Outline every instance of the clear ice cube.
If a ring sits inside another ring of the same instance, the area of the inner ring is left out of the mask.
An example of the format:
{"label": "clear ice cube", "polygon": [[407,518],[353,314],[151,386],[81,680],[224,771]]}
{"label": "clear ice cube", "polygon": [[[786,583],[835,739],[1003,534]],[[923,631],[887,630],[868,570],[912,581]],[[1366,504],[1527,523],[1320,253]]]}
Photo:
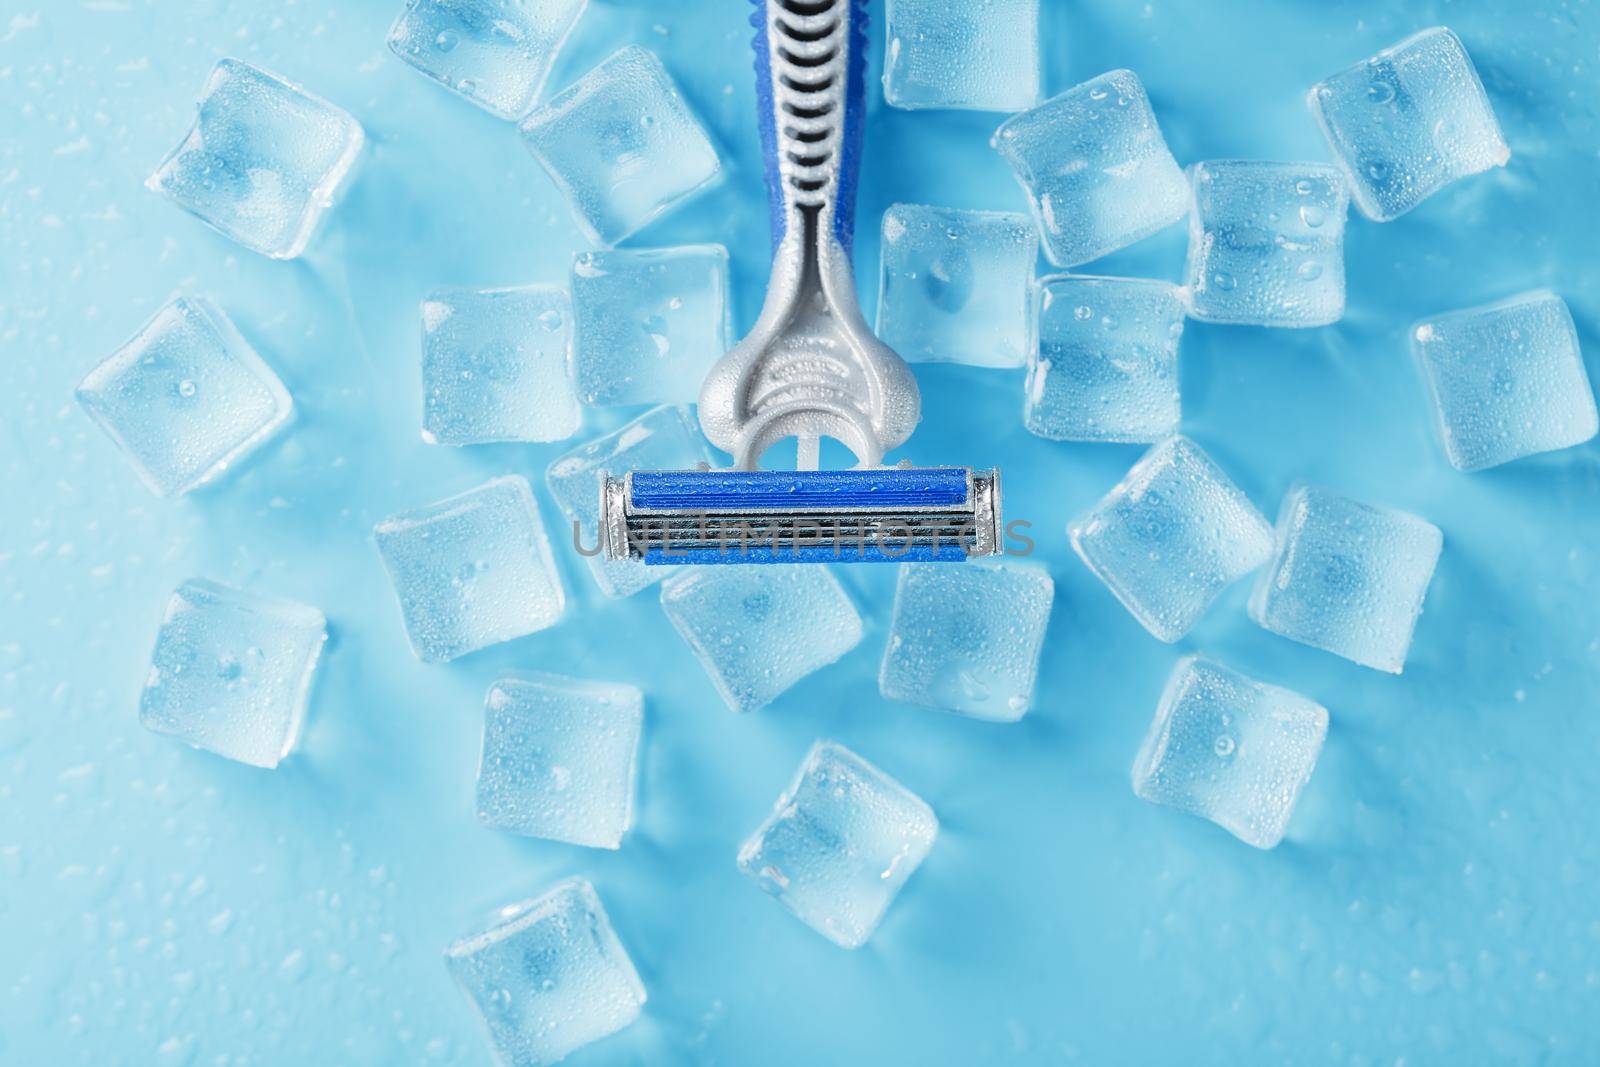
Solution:
{"label": "clear ice cube", "polygon": [[571,283],[574,312],[573,371],[579,400],[588,405],[682,404],[695,402],[705,373],[728,348],[728,253],[720,244],[669,248],[609,250],[579,253],[574,261]]}
{"label": "clear ice cube", "polygon": [[489,688],[476,791],[478,819],[488,826],[525,835],[615,850],[632,822],[637,756],[643,716],[643,694],[633,686],[532,673],[499,679]]}
{"label": "clear ice cube", "polygon": [[234,464],[273,437],[291,420],[292,399],[274,372],[258,356],[219,307],[204,298],[181,297],[164,306],[138,333],[84,378],[75,391],[79,403],[128,455],[141,479],[160,496],[177,496],[219,478]]}
{"label": "clear ice cube", "polygon": [[529,114],[520,127],[527,146],[566,197],[578,221],[593,240],[608,245],[619,242],[718,177],[721,165],[716,150],[659,59],[646,49],[630,46],[619,50],[573,84]]}
{"label": "clear ice cube", "polygon": [[1030,708],[1055,587],[1046,569],[1035,564],[1009,561],[951,566],[901,565],[892,619],[879,677],[879,690],[886,699],[951,710],[982,719],[1007,722],[1019,720]]}
{"label": "clear ice cube", "polygon": [[422,508],[399,514],[376,525],[374,536],[398,598],[411,647],[420,660],[433,662],[453,659],[470,652],[548,628],[560,620],[565,606],[564,593],[532,492],[524,477],[506,476]]}
{"label": "clear ice cube", "polygon": [[581,546],[588,568],[605,596],[619,598],[630,596],[670,576],[677,569],[669,566],[648,566],[636,560],[607,560],[599,550],[599,491],[606,473],[619,476],[633,470],[691,470],[710,460],[710,454],[692,413],[685,407],[665,406],[653,409],[615,431],[589,441],[552,462],[546,472],[546,485],[567,522],[561,540]]}
{"label": "clear ice cube", "polygon": [[388,46],[394,54],[417,70],[500,118],[516,121],[527,113],[539,96],[556,55],[589,0],[410,0],[389,31]]}
{"label": "clear ice cube", "polygon": [[892,106],[910,109],[935,108],[1014,112],[1034,105],[1040,96],[1039,0],[981,0],[977,3],[959,4],[943,0],[886,0],[886,53],[883,78],[885,100]]}
{"label": "clear ice cube", "polygon": [[1511,156],[1475,67],[1458,37],[1446,27],[1435,27],[1420,32],[1315,85],[1307,100],[1349,182],[1354,201],[1365,216],[1380,221],[1393,220],[1452,182],[1506,163]]}
{"label": "clear ice cube", "polygon": [[1193,193],[1185,280],[1190,315],[1203,321],[1276,327],[1314,327],[1336,322],[1343,316],[1345,304],[1344,231],[1348,197],[1341,171],[1329,164],[1216,159],[1188,168]]}
{"label": "clear ice cube", "polygon": [[336,106],[275,75],[231,57],[220,61],[212,71],[198,105],[197,120],[183,141],[164,160],[145,184],[241,245],[277,260],[299,257],[351,173],[365,140],[362,129],[353,117]]}
{"label": "clear ice cube", "polygon": [[1159,280],[1055,274],[1038,283],[1037,344],[1030,356],[1025,387],[1024,424],[1033,434],[1053,440],[1105,442],[1155,443],[1178,431],[1181,411],[1177,360],[1186,311],[1177,287]]}
{"label": "clear ice cube", "polygon": [[578,431],[583,416],[570,378],[571,309],[566,291],[550,285],[490,290],[449,290],[432,293],[421,304],[422,331],[423,439],[433,444],[464,445],[494,442],[544,442],[564,440]]}
{"label": "clear ice cube", "polygon": [[1581,355],[1575,323],[1563,299],[1551,291],[1538,290],[1489,304],[1434,316],[1416,323],[1411,330],[1412,348],[1432,399],[1437,431],[1450,463],[1464,472],[1481,470],[1533,454],[1567,448],[1591,440],[1599,428],[1594,394]]}
{"label": "clear ice cube", "polygon": [[273,768],[295,747],[303,726],[315,670],[326,638],[326,621],[320,610],[291,601],[252,594],[206,580],[189,580],[178,588],[166,607],[139,706],[141,725],[221,756],[258,767]]}
{"label": "clear ice cube", "polygon": [[1027,216],[1014,213],[965,210],[910,204],[893,204],[883,215],[880,283],[876,331],[883,341],[910,362],[951,362],[990,367],[1021,367],[1029,347],[1032,304],[1032,283],[1038,248],[1037,234]]}
{"label": "clear ice cube", "polygon": [[1368,667],[1397,674],[1402,671],[1423,600],[1442,549],[1442,532],[1424,519],[1393,509],[1365,504],[1329,490],[1312,486],[1297,486],[1285,498],[1278,518],[1275,555],[1257,580],[1249,606],[1250,616],[1262,627],[1289,639],[1334,653]]}
{"label": "clear ice cube", "polygon": [[704,666],[723,699],[733,711],[751,711],[766,706],[801,679],[839,659],[860,642],[863,626],[856,608],[832,574],[821,565],[730,564],[684,569],[661,586],[661,608]]}
{"label": "clear ice cube", "polygon": [[1180,660],[1168,681],[1155,716],[1132,766],[1134,794],[1148,801],[1206,818],[1255,848],[1271,849],[1281,841],[1301,790],[1311,776],[1327,732],[1329,714],[1322,706],[1288,689],[1255,681],[1215,661],[1192,656]]}
{"label": "clear ice cube", "polygon": [[811,749],[791,785],[774,806],[773,811],[739,849],[738,868],[810,927],[845,948],[857,948],[868,940],[897,894],[931,849],[940,827],[932,808],[905,787],[851,751],[831,741],[818,741]]}
{"label": "clear ice cube", "polygon": [[1162,641],[1173,642],[1184,636],[1225,588],[1261,565],[1272,554],[1272,529],[1258,510],[1206,453],[1185,437],[1175,436],[1153,447],[1102,500],[1068,527],[1072,545],[1087,565],[1147,630]]}
{"label": "clear ice cube", "polygon": [[1060,267],[1074,267],[1136,242],[1182,219],[1189,208],[1188,185],[1165,142],[1141,82],[1131,70],[1115,70],[1079,85],[1003,122],[991,142],[1011,167],[1031,202],[1049,261]]}
{"label": "clear ice cube", "polygon": [[481,1017],[496,1060],[502,1067],[539,1067],[561,1061],[574,1051],[626,1028],[638,1018],[647,994],[592,885],[583,878],[572,878],[559,883],[542,896],[500,908],[490,928],[456,942],[445,951],[447,968]]}

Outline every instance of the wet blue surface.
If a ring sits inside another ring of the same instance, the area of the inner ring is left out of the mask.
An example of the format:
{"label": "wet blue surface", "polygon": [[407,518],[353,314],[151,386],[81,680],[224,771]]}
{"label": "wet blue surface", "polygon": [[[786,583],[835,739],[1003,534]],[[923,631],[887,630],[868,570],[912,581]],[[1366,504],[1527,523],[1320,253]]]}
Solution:
{"label": "wet blue surface", "polygon": [[[925,421],[904,454],[924,465],[1001,466],[1010,518],[1027,519],[1058,589],[1034,711],[1002,726],[883,702],[874,685],[893,589],[893,568],[838,568],[868,623],[860,648],[758,714],[731,715],[647,593],[622,603],[600,597],[576,553],[562,551],[570,614],[559,627],[441,666],[414,660],[369,532],[375,521],[508,473],[541,474],[570,444],[445,449],[421,443],[418,302],[432,288],[563,282],[581,233],[513,129],[418,76],[383,46],[399,0],[303,0],[283,3],[11,0],[0,12],[0,910],[0,1062],[24,1064],[488,1063],[488,1051],[440,953],[487,908],[580,873],[593,879],[651,994],[640,1025],[572,1059],[573,1064],[1595,1062],[1600,1050],[1600,446],[1594,444],[1471,476],[1450,469],[1435,440],[1404,332],[1416,317],[1548,285],[1570,301],[1593,376],[1600,340],[1599,12],[1592,3],[1045,3],[1046,91],[1125,65],[1139,72],[1180,164],[1210,158],[1328,158],[1302,96],[1311,83],[1429,24],[1450,24],[1475,58],[1513,153],[1509,167],[1456,184],[1393,224],[1349,220],[1347,316],[1335,327],[1291,332],[1189,323],[1182,342],[1183,426],[1269,515],[1296,478],[1411,511],[1442,527],[1446,545],[1403,676],[1385,676],[1263,632],[1247,620],[1241,583],[1176,647],[1152,640],[1070,553],[1063,527],[1127,470],[1139,448],[1048,443],[1021,427],[1022,373],[920,365]],[[73,385],[179,288],[213,295],[286,381],[302,417],[290,432],[213,490],[160,502],[70,399]],[[303,260],[278,264],[237,248],[139,185],[185,130],[208,69],[224,54],[263,64],[352,111],[370,134],[361,173]],[[234,765],[141,730],[135,708],[163,603],[191,575],[318,605],[332,631],[302,748],[275,773]],[[515,838],[476,825],[471,798],[485,688],[512,667],[638,684],[648,695],[637,826],[616,854]],[[865,949],[846,953],[786,915],[734,869],[734,854],[819,735],[840,739],[927,799],[944,823],[938,843]],[[1134,799],[1127,772],[1173,661],[1196,650],[1319,701],[1332,715],[1327,747],[1280,848],[1261,854],[1210,825]],[[724,153],[725,182],[632,239],[632,246],[719,241],[730,247],[739,330],[758,310],[769,244],[743,0],[592,2],[551,79],[551,91],[630,40],[659,51]],[[877,88],[882,28],[875,25],[856,258],[870,321],[881,212],[894,200],[1024,211],[1024,197],[986,141],[999,115],[888,111]],[[1185,233],[1178,225],[1091,268],[1178,280]],[[586,435],[621,424],[619,412],[587,413]]]}

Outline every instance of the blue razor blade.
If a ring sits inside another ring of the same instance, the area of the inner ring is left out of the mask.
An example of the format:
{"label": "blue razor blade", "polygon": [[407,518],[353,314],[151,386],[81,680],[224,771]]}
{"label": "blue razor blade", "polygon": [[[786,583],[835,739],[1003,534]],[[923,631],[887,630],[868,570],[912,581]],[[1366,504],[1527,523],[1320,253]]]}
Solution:
{"label": "blue razor blade", "polygon": [[604,480],[601,491],[602,541],[607,558],[640,560],[649,565],[852,562],[955,562],[1000,552],[998,473],[960,468],[885,468],[812,471],[638,471]]}
{"label": "blue razor blade", "polygon": [[635,472],[631,480],[630,506],[636,513],[651,510],[774,509],[860,509],[961,506],[969,498],[969,473],[964,468],[890,469],[804,471],[691,471]]}

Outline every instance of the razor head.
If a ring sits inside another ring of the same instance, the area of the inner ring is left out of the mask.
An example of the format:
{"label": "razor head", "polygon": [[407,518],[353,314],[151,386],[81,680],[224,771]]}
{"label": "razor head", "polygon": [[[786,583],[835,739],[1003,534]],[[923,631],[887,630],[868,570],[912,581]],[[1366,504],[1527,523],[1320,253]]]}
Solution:
{"label": "razor head", "polygon": [[892,562],[959,562],[975,556],[995,555],[1001,551],[998,472],[953,468],[895,468],[809,471],[634,471],[620,478],[607,476],[601,488],[601,538],[607,559],[636,559],[654,565],[771,563]]}

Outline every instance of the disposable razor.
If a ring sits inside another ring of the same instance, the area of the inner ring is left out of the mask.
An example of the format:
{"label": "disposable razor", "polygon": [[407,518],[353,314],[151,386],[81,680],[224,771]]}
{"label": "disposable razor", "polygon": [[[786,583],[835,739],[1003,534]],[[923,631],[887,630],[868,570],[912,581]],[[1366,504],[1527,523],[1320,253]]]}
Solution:
{"label": "disposable razor", "polygon": [[[755,328],[711,368],[699,395],[698,414],[708,441],[734,456],[729,470],[639,471],[605,479],[601,488],[601,536],[608,559],[641,558],[646,564],[796,562],[957,561],[1000,552],[999,471],[883,465],[884,454],[906,441],[921,417],[917,380],[900,356],[874,336],[857,303],[850,253],[864,116],[865,0],[756,0],[754,46],[759,125],[765,158],[775,252],[766,299]],[[853,453],[859,466],[846,470],[817,470],[822,437],[837,439]],[[757,470],[761,457],[777,443],[791,437],[797,439],[797,471]]]}

